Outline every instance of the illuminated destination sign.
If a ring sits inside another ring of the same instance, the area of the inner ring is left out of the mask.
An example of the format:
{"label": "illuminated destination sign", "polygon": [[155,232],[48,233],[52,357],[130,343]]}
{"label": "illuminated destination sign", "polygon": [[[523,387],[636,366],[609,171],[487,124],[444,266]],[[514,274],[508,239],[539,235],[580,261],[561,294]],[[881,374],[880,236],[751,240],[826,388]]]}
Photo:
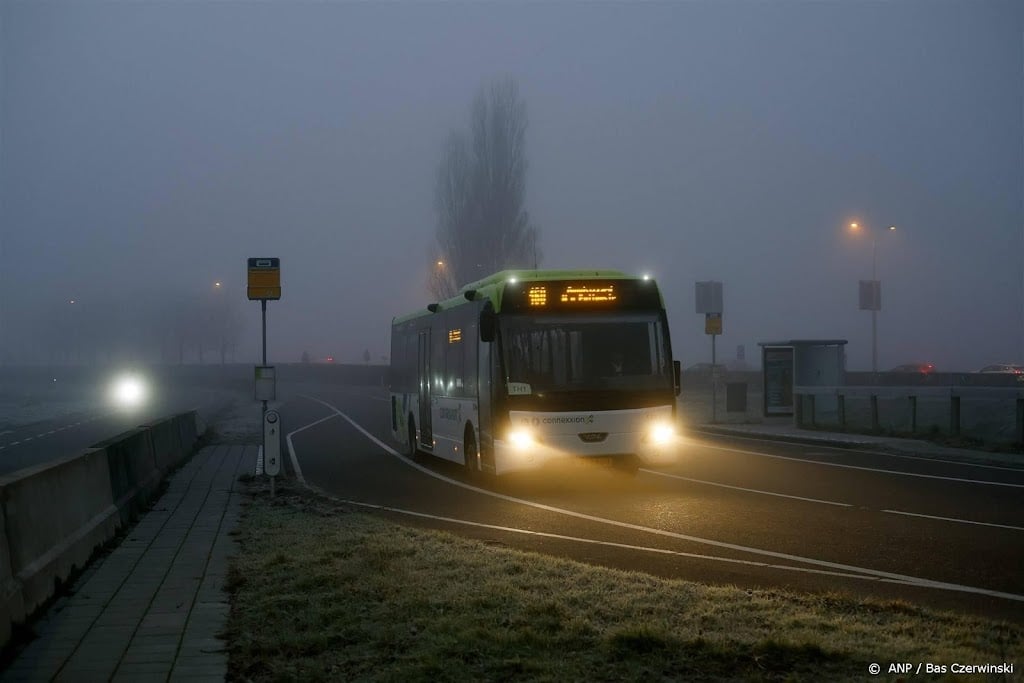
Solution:
{"label": "illuminated destination sign", "polygon": [[560,301],[566,303],[611,302],[617,301],[617,296],[615,292],[615,287],[612,283],[602,286],[572,285],[567,286],[560,296]]}
{"label": "illuminated destination sign", "polygon": [[527,291],[528,305],[533,308],[543,308],[548,306],[548,292],[550,288],[560,292],[556,301],[565,304],[610,303],[618,300],[614,284],[590,285],[582,284],[568,284],[559,286],[545,285],[531,285]]}
{"label": "illuminated destination sign", "polygon": [[662,305],[654,282],[628,280],[604,281],[578,281],[557,281],[510,283],[505,292],[502,305],[503,310],[561,311],[586,309],[621,310],[659,309]]}
{"label": "illuminated destination sign", "polygon": [[448,335],[448,340],[450,344],[459,342],[462,338],[461,328],[449,330]]}

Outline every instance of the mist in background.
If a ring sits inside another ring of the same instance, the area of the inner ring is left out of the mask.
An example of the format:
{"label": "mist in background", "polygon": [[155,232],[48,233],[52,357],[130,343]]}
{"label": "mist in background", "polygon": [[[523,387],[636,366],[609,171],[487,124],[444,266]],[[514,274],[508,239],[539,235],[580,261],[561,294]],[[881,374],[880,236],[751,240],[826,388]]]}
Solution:
{"label": "mist in background", "polygon": [[[757,342],[794,338],[844,338],[851,371],[871,367],[870,313],[858,310],[858,280],[871,278],[873,234],[883,301],[878,323],[880,369],[921,360],[947,372],[1024,359],[1024,4],[1009,1],[553,3],[1,2],[0,7],[0,363],[147,360],[202,362],[260,362],[260,303],[245,300],[247,257],[280,257],[283,297],[268,304],[268,361],[333,358],[340,362],[384,362],[391,318],[425,306],[435,228],[434,183],[444,141],[453,129],[466,127],[476,90],[496,77],[514,77],[528,111],[526,209],[539,229],[544,268],[611,268],[654,275],[665,296],[676,355],[686,365],[710,360],[710,342],[694,303],[695,281],[724,282],[724,333],[718,340],[719,359],[731,359],[742,344],[752,365],[759,363]],[[867,229],[859,237],[846,228],[853,220]]]}

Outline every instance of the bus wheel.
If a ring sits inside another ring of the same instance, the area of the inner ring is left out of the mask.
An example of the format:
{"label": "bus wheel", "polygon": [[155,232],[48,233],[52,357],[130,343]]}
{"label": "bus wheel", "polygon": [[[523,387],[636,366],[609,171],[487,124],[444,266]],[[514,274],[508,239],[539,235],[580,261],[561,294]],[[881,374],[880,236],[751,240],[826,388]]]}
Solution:
{"label": "bus wheel", "polygon": [[415,423],[411,416],[408,420],[408,437],[407,456],[411,459],[416,460],[418,456],[418,450],[416,440],[416,432]]}
{"label": "bus wheel", "polygon": [[464,437],[464,465],[467,472],[471,475],[473,475],[480,471],[478,457],[478,453],[474,433],[472,428],[467,428]]}

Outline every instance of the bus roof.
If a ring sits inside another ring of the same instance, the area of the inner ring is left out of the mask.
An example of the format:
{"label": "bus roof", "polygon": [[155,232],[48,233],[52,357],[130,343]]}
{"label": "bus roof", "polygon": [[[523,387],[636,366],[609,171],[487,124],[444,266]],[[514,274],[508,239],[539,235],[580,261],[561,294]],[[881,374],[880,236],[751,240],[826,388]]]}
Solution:
{"label": "bus roof", "polygon": [[[474,292],[473,301],[489,298],[496,312],[500,312],[502,295],[506,285],[512,282],[572,280],[639,280],[645,277],[631,275],[615,270],[545,270],[512,269],[499,272],[463,286],[457,295],[444,301],[438,302],[438,310],[444,310],[468,303],[467,292]],[[393,324],[398,324],[434,313],[425,308],[416,312],[393,318]]]}

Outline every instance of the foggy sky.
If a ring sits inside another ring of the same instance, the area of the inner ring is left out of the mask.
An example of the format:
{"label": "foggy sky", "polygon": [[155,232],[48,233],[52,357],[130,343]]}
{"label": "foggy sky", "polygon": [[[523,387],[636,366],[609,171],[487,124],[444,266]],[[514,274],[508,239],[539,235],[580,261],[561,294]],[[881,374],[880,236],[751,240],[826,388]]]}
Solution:
{"label": "foggy sky", "polygon": [[694,282],[715,279],[725,284],[724,334],[717,340],[720,358],[733,358],[739,344],[756,366],[759,341],[795,338],[848,338],[848,369],[870,367],[870,313],[857,310],[857,280],[871,277],[871,240],[844,231],[853,219],[875,232],[883,301],[879,319],[879,366],[929,360],[941,370],[972,370],[992,362],[1024,362],[1024,33],[1024,4],[1008,1],[551,3],[47,2],[0,0],[0,327],[0,358],[13,361],[30,347],[34,328],[75,297],[85,314],[108,306],[160,312],[184,295],[205,296],[216,279],[241,303],[247,326],[238,361],[259,359],[259,303],[244,300],[246,257],[281,257],[283,298],[268,305],[269,361],[294,362],[303,351],[344,361],[387,355],[390,319],[428,304],[425,285],[436,221],[433,206],[435,171],[447,133],[467,125],[472,98],[481,85],[506,74],[516,78],[528,110],[526,207],[541,230],[542,268],[612,268],[655,275],[666,299],[676,356],[686,364],[710,360],[710,343],[694,305]]}

